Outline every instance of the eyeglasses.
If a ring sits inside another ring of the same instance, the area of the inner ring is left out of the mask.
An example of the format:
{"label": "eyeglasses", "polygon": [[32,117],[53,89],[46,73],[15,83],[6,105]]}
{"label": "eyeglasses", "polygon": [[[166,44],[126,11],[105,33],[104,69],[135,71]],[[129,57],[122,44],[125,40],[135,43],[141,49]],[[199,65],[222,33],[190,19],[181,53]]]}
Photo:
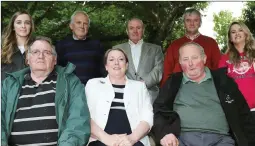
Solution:
{"label": "eyeglasses", "polygon": [[54,55],[56,55],[50,51],[46,50],[42,51],[42,52],[38,50],[33,50],[28,53],[32,54],[33,56],[37,56],[41,55],[41,52],[44,56],[48,57]]}

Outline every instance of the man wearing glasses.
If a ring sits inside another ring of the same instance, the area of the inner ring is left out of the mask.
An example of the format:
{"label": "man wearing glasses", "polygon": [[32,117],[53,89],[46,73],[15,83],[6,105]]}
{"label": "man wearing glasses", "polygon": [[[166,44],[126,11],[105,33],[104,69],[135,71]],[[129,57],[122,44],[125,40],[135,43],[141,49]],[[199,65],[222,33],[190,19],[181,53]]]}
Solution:
{"label": "man wearing glasses", "polygon": [[1,102],[2,109],[1,112],[1,126],[2,130],[1,134],[2,146],[13,145],[59,145],[63,146],[72,145],[79,145],[81,146],[87,144],[90,134],[90,118],[84,91],[84,86],[77,77],[72,73],[75,68],[73,64],[69,64],[65,67],[56,66],[57,55],[55,49],[50,39],[45,37],[37,37],[28,49],[27,60],[29,67],[17,72],[12,73],[4,80],[2,85]]}

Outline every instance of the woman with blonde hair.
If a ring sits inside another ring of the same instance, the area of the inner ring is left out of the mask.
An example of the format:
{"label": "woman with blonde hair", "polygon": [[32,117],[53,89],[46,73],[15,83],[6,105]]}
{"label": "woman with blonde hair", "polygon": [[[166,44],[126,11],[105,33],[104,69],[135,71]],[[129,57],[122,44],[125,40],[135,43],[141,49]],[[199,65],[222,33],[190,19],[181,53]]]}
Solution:
{"label": "woman with blonde hair", "polygon": [[227,74],[235,80],[240,90],[245,98],[250,108],[254,115],[255,115],[255,41],[252,34],[249,29],[244,23],[240,22],[232,22],[230,25],[228,32],[228,49],[226,53],[227,54],[222,55],[219,65],[219,67],[227,67]]}
{"label": "woman with blonde hair", "polygon": [[4,80],[6,77],[6,73],[9,73],[17,71],[26,67],[25,58],[25,53],[27,49],[27,45],[28,45],[32,38],[32,34],[34,31],[34,24],[31,15],[25,11],[17,11],[11,18],[9,22],[9,23],[4,30],[2,38],[1,60],[1,64],[2,68],[1,73],[1,80]]}

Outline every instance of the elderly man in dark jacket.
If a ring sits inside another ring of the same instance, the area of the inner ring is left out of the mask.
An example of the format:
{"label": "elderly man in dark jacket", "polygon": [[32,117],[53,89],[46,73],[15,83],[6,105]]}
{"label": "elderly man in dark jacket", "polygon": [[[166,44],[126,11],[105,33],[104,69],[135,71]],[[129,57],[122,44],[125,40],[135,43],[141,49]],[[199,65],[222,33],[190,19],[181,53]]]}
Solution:
{"label": "elderly man in dark jacket", "polygon": [[213,71],[204,66],[206,60],[206,56],[202,47],[194,42],[183,44],[179,51],[179,59],[183,72],[176,73],[170,76],[159,93],[159,95],[154,104],[154,124],[153,133],[154,133],[157,145],[170,146],[222,146],[255,146],[255,123],[248,106],[236,83],[226,75],[225,69],[221,69]]}

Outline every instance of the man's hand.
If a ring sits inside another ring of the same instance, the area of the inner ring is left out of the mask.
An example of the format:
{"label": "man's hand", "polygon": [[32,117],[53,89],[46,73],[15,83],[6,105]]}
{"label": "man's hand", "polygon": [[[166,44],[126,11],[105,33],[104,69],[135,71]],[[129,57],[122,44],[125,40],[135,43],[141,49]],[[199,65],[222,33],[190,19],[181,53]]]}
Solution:
{"label": "man's hand", "polygon": [[178,140],[175,136],[176,135],[170,134],[165,135],[160,141],[160,144],[163,146],[178,146],[179,145],[179,141]]}

